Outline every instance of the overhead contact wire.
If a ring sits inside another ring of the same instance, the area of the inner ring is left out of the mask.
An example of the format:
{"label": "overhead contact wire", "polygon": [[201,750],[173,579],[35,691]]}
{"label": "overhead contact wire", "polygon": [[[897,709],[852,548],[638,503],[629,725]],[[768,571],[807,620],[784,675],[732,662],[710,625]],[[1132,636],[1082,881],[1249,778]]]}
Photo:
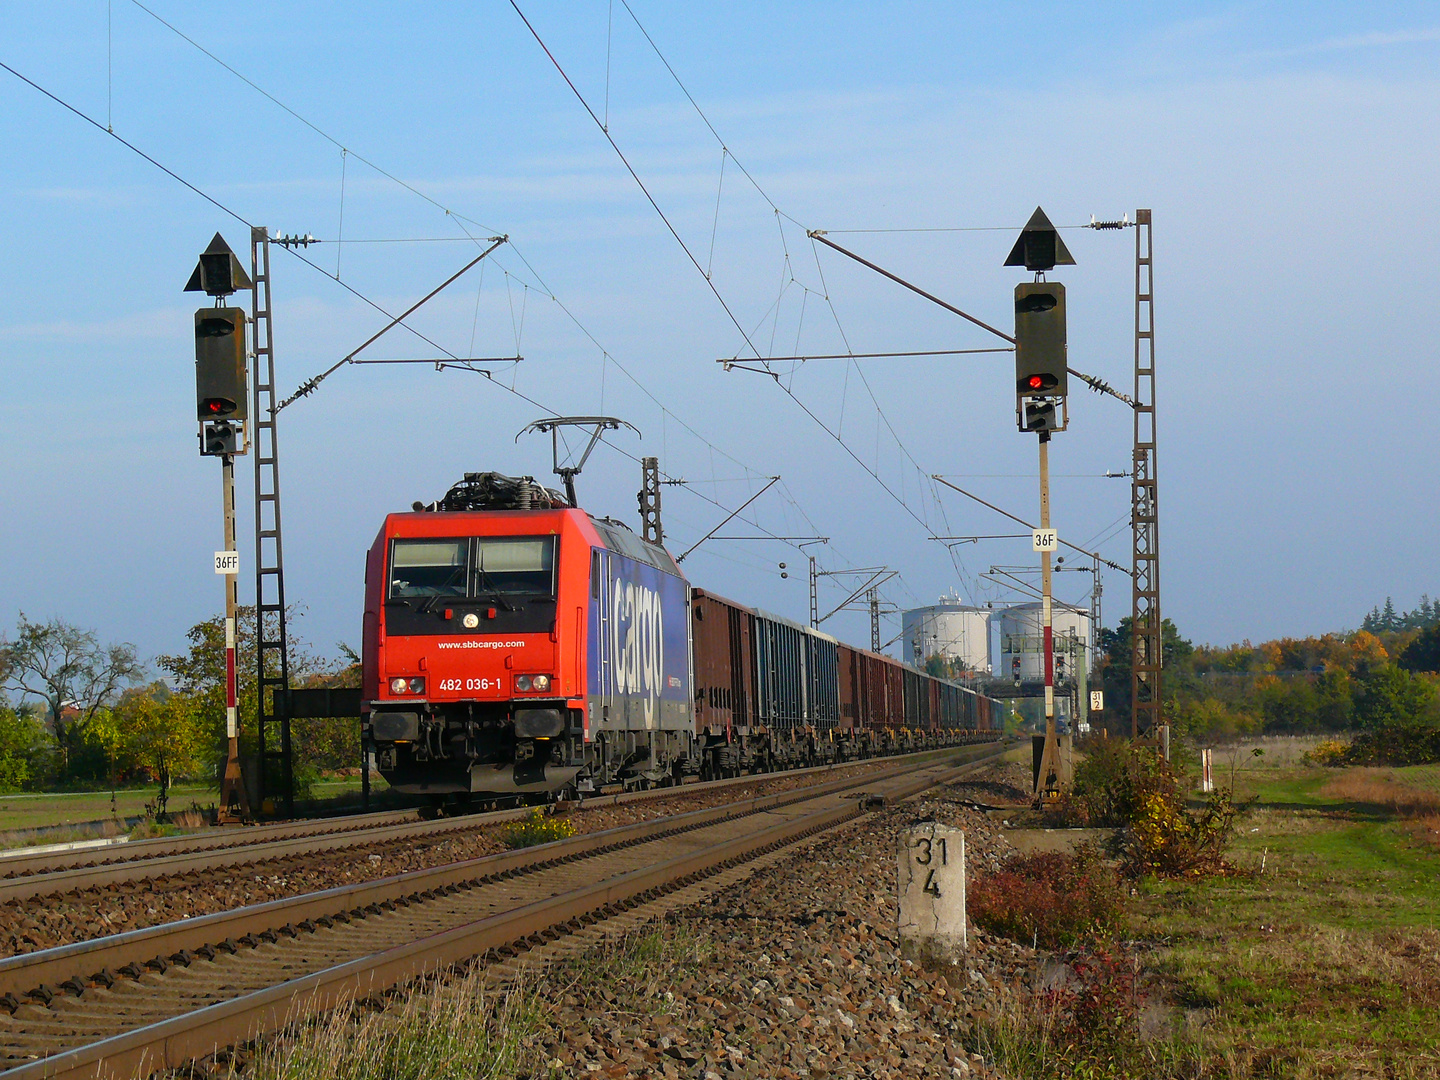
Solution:
{"label": "overhead contact wire", "polygon": [[[248,228],[254,228],[251,222],[239,213],[189,181],[137,146],[109,129],[87,114],[34,81],[3,61],[0,61],[0,68],[6,71],[47,98],[124,146],[132,152],[223,213]],[[292,256],[326,278],[335,282],[358,299],[378,312],[393,320],[396,318],[383,306],[370,298],[351,285],[335,277],[297,250],[289,247],[283,248]],[[464,369],[487,375],[486,381],[545,412],[555,413],[554,409],[513,387],[508,387],[488,377],[489,373],[466,367]],[[401,322],[395,324],[400,325],[453,360],[460,361],[458,356],[419,331]],[[722,510],[730,510],[725,505],[697,490],[691,484],[682,484],[694,495],[704,501]],[[640,459],[603,439],[600,441],[617,452],[635,462]],[[618,367],[659,405],[658,399],[654,398],[645,387],[636,380],[615,360]],[[738,518],[762,532],[772,531],[745,518]],[[743,468],[753,472],[748,466],[720,450],[719,452]],[[684,426],[714,450],[719,450],[686,425]],[[535,273],[534,269],[517,250],[517,254],[531,271]],[[567,314],[579,325],[578,321],[567,310]],[[588,332],[581,326],[582,330],[589,336]],[[552,294],[551,298],[559,302]],[[596,340],[591,336],[592,343]]]}
{"label": "overhead contact wire", "polygon": [[[448,217],[455,221],[457,225],[465,235],[461,238],[455,238],[456,241],[468,241],[477,245],[481,242],[480,238],[472,234],[464,227],[466,222],[491,234],[496,231],[483,223],[479,222],[448,207],[412,184],[405,181],[361,154],[349,149],[346,145],[269,92],[229,64],[174,25],[146,6],[138,0],[130,0],[136,7],[143,11],[180,38],[217,64],[266,99],[329,143],[342,150],[342,153],[353,156],[380,175],[393,182],[404,189],[421,198],[429,204],[440,210]],[[540,283],[548,297],[557,304],[574,325],[606,356],[619,367],[624,374],[653,401],[656,405],[682,425],[690,433],[706,445],[719,452],[729,460],[757,475],[765,475],[759,470],[755,470],[724,450],[716,446],[676,414],[667,408],[621,364],[606,351],[604,347],[553,292],[548,286],[544,285],[543,278],[519,249],[512,243],[511,248]],[[349,243],[376,243],[409,242],[404,240],[363,240],[343,241]],[[379,306],[354,290],[350,290],[377,310],[388,316],[389,313]],[[451,238],[423,238],[415,242],[448,242]],[[326,276],[331,277],[344,287],[349,288],[338,278],[338,261],[337,263],[337,274],[333,276],[326,273]],[[608,90],[609,35],[607,30],[607,92]],[[301,257],[302,261],[323,273],[325,272],[307,259]],[[737,163],[743,173],[754,183],[753,178]],[[435,344],[423,335],[418,335],[429,344]],[[454,354],[441,348],[441,351],[454,358]],[[192,186],[192,190],[199,194],[205,194]],[[159,167],[159,163],[142,154]],[[608,116],[607,122],[603,127],[608,130]],[[290,251],[299,257],[296,251]],[[634,18],[633,11],[630,16]],[[174,177],[179,181],[179,177]],[[767,198],[767,202],[771,201]]]}
{"label": "overhead contact wire", "polygon": [[610,144],[667,229],[703,278],[718,301],[757,359],[763,359],[730,307],[708,276],[698,260],[678,233],[599,118],[519,7],[515,0],[510,0],[511,5],[577,99]]}

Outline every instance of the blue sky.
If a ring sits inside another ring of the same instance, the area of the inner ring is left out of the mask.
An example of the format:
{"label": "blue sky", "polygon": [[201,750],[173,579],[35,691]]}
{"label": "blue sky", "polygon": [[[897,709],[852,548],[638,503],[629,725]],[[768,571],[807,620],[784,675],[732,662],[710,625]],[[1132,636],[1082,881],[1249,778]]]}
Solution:
{"label": "blue sky", "polygon": [[[1214,643],[1349,628],[1388,593],[1406,608],[1437,582],[1436,339],[1427,282],[1437,245],[1439,5],[630,4],[724,143],[716,140],[619,2],[520,5],[597,113],[757,347],[772,355],[990,347],[996,340],[806,239],[811,227],[1004,328],[1016,273],[999,265],[1036,204],[1061,226],[1154,209],[1163,609],[1189,637]],[[1012,532],[1009,523],[924,479],[937,472],[1026,518],[1037,514],[1034,439],[1014,431],[1007,355],[809,363],[775,381],[714,363],[745,350],[739,331],[509,4],[223,4],[89,0],[85,3],[0,3],[0,60],[105,125],[253,224],[320,237],[306,264],[274,253],[277,381],[288,390],[356,347],[384,318],[325,274],[397,312],[474,257],[467,235],[508,234],[512,241],[420,312],[412,325],[460,355],[524,355],[494,378],[415,367],[347,367],[280,416],[288,593],[306,609],[300,631],[323,651],[358,642],[363,556],[384,514],[439,495],[467,469],[546,474],[548,442],[515,434],[545,412],[616,414],[641,430],[596,451],[578,485],[591,511],[633,519],[640,453],[689,484],[664,489],[671,547],[683,551],[776,473],[785,478],[727,532],[831,536],[817,554],[827,569],[884,563],[902,572],[885,595],[904,608],[953,590],[980,602],[1016,599],[980,577],[990,565],[1031,564],[1029,543],[993,540],[948,550],[928,536]],[[218,610],[219,466],[194,451],[190,270],[215,230],[244,253],[247,228],[9,73],[0,71],[0,367],[7,391],[0,399],[0,624],[59,615],[154,654],[179,647],[186,627]],[[1128,483],[1101,475],[1130,468],[1130,415],[1119,403],[1077,392],[1070,429],[1053,442],[1054,519],[1063,536],[1128,562]],[[1129,389],[1134,233],[1065,232],[1078,264],[1051,276],[1068,285],[1072,364]],[[697,584],[800,619],[808,608],[801,554],[781,543],[708,542],[685,562]],[[431,347],[398,329],[367,352],[374,357],[431,356]],[[299,115],[297,120],[155,19],[162,17]],[[1106,622],[1129,610],[1128,578],[1106,575]],[[841,613],[825,625],[850,641],[869,636],[864,615]],[[1062,575],[1062,596],[1081,599],[1089,579]]]}

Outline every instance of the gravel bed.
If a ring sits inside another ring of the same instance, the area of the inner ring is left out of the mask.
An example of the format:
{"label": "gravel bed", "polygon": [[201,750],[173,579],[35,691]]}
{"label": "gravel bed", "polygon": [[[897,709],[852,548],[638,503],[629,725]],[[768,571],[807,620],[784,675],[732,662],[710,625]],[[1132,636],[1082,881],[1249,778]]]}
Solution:
{"label": "gravel bed", "polygon": [[969,1040],[970,1025],[993,1015],[1036,977],[1040,962],[1033,950],[970,928],[968,952],[949,959],[919,961],[903,955],[897,933],[896,854],[902,832],[917,821],[936,820],[965,829],[968,871],[998,867],[1010,850],[997,825],[965,804],[976,799],[975,784],[1003,782],[1001,773],[878,812],[843,831],[813,841],[734,886],[670,915],[655,927],[639,963],[599,956],[565,963],[544,974],[535,989],[549,1013],[531,1044],[536,1063],[532,1076],[683,1077],[698,1080],[745,1077],[785,1080],[808,1078],[994,1077]]}
{"label": "gravel bed", "polygon": [[1033,778],[1030,762],[996,762],[954,787],[957,792],[979,804],[1002,808],[1029,808],[1033,795]]}
{"label": "gravel bed", "polygon": [[[155,879],[0,905],[0,958],[330,888],[363,882],[506,851],[502,836],[508,823],[495,823],[439,838],[394,840],[312,855],[299,855],[174,877]],[[880,760],[807,775],[779,774],[719,789],[681,790],[671,795],[610,806],[597,806],[567,814],[578,833],[587,833],[690,811],[894,767],[895,762]]]}

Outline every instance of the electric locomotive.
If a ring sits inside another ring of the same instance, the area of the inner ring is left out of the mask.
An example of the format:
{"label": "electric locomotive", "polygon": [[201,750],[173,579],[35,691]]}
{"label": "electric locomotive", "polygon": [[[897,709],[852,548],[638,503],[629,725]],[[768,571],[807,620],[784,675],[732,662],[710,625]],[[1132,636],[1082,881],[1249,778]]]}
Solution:
{"label": "electric locomotive", "polygon": [[514,480],[492,474],[470,474],[439,503],[387,517],[367,557],[363,666],[369,740],[375,747],[378,768],[393,788],[422,795],[498,798],[590,789],[597,778],[652,783],[679,780],[686,763],[696,761],[687,581],[664,547],[644,542],[620,523],[592,517],[528,478]]}
{"label": "electric locomotive", "polygon": [[545,798],[619,782],[629,786],[678,783],[688,774],[712,777],[828,763],[993,738],[990,699],[877,653],[853,648],[810,627],[693,588],[663,546],[645,541],[616,520],[593,517],[531,479],[472,472],[440,501],[387,517],[367,557],[363,660],[366,733],[381,773],[393,788],[442,800]]}

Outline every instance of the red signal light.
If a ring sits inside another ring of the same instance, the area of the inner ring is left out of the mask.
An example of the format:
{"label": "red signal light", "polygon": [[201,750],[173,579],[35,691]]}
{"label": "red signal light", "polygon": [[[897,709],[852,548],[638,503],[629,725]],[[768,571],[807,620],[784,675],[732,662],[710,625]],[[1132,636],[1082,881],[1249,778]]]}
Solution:
{"label": "red signal light", "polygon": [[235,413],[237,404],[234,400],[223,397],[208,397],[200,399],[199,405],[200,418],[229,416]]}
{"label": "red signal light", "polygon": [[1056,389],[1058,382],[1057,376],[1051,372],[1042,371],[1019,375],[1017,379],[1017,393],[1024,395],[1033,395],[1048,394]]}

